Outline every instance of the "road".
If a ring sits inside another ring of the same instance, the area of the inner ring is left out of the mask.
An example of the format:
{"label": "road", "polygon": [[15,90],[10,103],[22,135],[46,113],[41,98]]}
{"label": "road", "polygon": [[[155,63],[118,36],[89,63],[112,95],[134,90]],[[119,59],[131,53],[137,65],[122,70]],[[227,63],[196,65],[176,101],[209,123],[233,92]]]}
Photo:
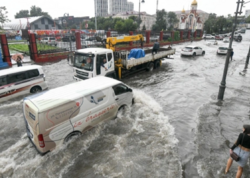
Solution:
{"label": "road", "polygon": [[[0,111],[0,177],[97,177],[115,177],[122,178],[159,177],[176,178],[180,177],[191,178],[218,178],[225,177],[223,173],[229,154],[229,148],[235,141],[244,123],[250,123],[249,102],[250,95],[249,72],[244,77],[238,74],[243,70],[250,39],[248,30],[240,43],[234,41],[233,45],[235,56],[229,67],[225,100],[221,105],[216,101],[226,56],[220,56],[216,55],[217,46],[207,46],[205,41],[193,42],[192,45],[198,45],[206,50],[205,56],[187,57],[180,57],[181,49],[192,42],[173,46],[177,49],[173,60],[165,60],[162,67],[152,72],[142,72],[132,77],[127,78],[122,81],[134,88],[135,105],[120,115],[117,119],[104,123],[89,131],[81,137],[42,157],[36,151],[30,143],[26,135],[22,112],[22,97],[17,98],[1,104]],[[68,65],[66,59],[57,63],[45,64],[44,69],[50,89],[74,82],[72,78],[73,74],[72,67]],[[236,173],[237,164],[234,163],[227,177],[234,178]],[[249,166],[244,170],[243,177],[250,175]],[[219,46],[229,45],[220,41]]]}

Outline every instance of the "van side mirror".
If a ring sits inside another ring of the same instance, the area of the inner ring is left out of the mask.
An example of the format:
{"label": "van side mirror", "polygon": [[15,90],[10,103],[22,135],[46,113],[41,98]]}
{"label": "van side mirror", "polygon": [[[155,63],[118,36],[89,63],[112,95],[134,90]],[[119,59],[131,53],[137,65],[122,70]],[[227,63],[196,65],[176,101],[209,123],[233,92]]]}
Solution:
{"label": "van side mirror", "polygon": [[132,92],[133,90],[130,88],[127,89],[128,92]]}

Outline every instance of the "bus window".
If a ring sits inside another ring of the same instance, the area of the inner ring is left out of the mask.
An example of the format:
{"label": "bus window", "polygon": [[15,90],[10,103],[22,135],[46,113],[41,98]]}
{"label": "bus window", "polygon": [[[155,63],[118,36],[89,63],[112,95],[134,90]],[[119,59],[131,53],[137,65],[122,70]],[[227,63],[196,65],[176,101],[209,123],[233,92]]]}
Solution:
{"label": "bus window", "polygon": [[0,76],[0,86],[6,85],[7,83],[7,77],[5,76]]}
{"label": "bus window", "polygon": [[26,78],[25,72],[21,72],[23,73],[19,73],[8,75],[7,78],[8,84],[17,82],[25,80]]}
{"label": "bus window", "polygon": [[28,75],[28,78],[31,78],[39,76],[39,73],[37,69],[33,70],[27,71]]}

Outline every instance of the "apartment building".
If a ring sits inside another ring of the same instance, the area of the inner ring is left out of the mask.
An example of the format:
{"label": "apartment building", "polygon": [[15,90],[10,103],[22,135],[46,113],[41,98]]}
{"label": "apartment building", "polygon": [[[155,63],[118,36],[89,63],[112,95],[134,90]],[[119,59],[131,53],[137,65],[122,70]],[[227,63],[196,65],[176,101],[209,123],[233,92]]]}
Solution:
{"label": "apartment building", "polygon": [[108,0],[94,0],[96,13],[97,18],[98,16],[100,17],[104,17],[108,15]]}

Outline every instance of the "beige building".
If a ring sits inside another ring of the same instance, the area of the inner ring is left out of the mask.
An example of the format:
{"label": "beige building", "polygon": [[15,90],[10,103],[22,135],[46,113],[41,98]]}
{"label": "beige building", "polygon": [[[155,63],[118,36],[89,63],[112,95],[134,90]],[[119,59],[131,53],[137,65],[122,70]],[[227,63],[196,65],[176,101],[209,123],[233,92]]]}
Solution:
{"label": "beige building", "polygon": [[[145,12],[141,12],[140,15],[142,22],[140,25],[140,30],[142,30],[144,25],[145,25],[146,29],[147,30],[151,30],[153,25],[154,25],[156,21],[156,17],[157,16],[148,14]],[[125,12],[119,13],[113,16],[113,18],[118,18],[127,19],[131,16],[139,16],[139,13],[134,11],[130,12]]]}
{"label": "beige building", "polygon": [[177,11],[173,12],[176,13],[178,20],[179,18],[179,23],[175,25],[175,29],[176,28],[183,30],[185,29],[196,30],[202,30],[204,26],[204,22],[208,19],[209,15],[208,13],[201,10],[198,10],[198,4],[196,0],[193,0],[192,4],[191,5],[191,10],[186,10],[185,12],[184,8],[182,11]]}

